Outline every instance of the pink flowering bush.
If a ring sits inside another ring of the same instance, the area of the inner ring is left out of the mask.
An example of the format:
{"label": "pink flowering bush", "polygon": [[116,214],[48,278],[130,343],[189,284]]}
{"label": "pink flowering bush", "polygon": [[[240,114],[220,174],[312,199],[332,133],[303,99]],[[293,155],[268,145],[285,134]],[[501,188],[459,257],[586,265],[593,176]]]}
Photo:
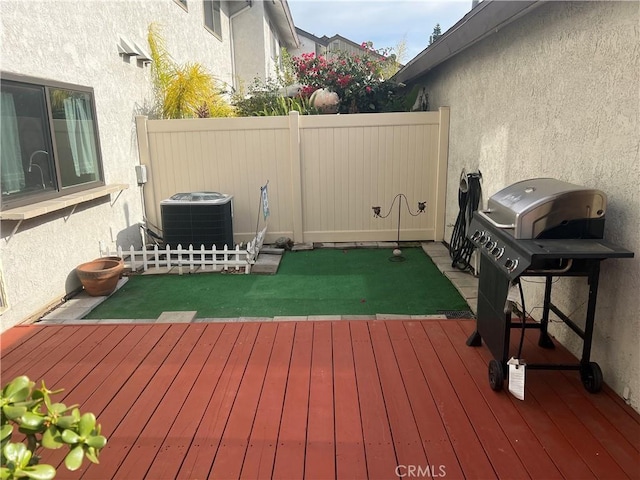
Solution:
{"label": "pink flowering bush", "polygon": [[317,89],[324,88],[336,93],[341,100],[339,111],[343,113],[354,113],[377,112],[401,110],[400,101],[397,95],[398,87],[395,83],[384,80],[382,73],[385,62],[394,60],[382,57],[373,50],[369,44],[363,43],[364,53],[359,55],[340,52],[329,58],[318,56],[312,53],[293,58],[293,66],[299,82],[303,86],[300,93],[304,97],[310,97]]}

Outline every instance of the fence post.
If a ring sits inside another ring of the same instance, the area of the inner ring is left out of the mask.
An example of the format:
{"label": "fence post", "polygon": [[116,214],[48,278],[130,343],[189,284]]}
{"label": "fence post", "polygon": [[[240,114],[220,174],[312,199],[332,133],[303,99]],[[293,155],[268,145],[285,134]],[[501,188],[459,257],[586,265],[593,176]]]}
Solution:
{"label": "fence post", "polygon": [[290,150],[291,166],[292,192],[293,241],[299,243],[304,243],[302,196],[302,175],[300,137],[299,113],[296,111],[290,111],[289,116]]}
{"label": "fence post", "polygon": [[206,265],[205,248],[204,244],[201,244],[200,249],[200,270],[205,271],[206,271]]}
{"label": "fence post", "polygon": [[437,185],[435,212],[435,236],[434,241],[444,241],[445,218],[445,204],[446,198],[447,176],[448,161],[449,139],[450,107],[440,107],[439,112],[440,116],[439,121],[438,144],[438,157],[436,179],[436,187]]}

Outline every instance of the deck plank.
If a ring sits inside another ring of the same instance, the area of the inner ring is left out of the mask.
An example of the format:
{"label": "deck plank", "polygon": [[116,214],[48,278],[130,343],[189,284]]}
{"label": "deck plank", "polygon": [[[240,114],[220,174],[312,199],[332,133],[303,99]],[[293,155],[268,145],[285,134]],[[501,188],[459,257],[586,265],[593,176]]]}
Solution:
{"label": "deck plank", "polygon": [[445,426],[452,445],[456,453],[460,465],[465,476],[469,478],[495,478],[496,474],[473,427],[469,420],[455,389],[450,380],[447,370],[447,365],[441,363],[429,338],[423,326],[426,322],[409,322],[405,324],[414,350],[417,356],[422,370],[430,387],[441,418]]}
{"label": "deck plank", "polygon": [[[626,474],[633,478],[640,475],[640,416],[621,401],[605,383],[601,393],[593,394],[586,391],[582,385],[577,371],[532,371],[528,373],[527,390],[531,389],[529,380],[534,378],[544,382],[544,386],[538,389],[539,398],[545,398],[545,393],[549,391],[553,398],[548,405],[550,409],[562,408],[556,418],[557,427],[564,432],[566,437],[573,438],[573,443],[591,470],[605,476],[616,474],[622,478]],[[550,350],[537,347],[537,335],[529,330],[525,336],[526,353],[529,363],[574,363],[578,362],[566,349],[560,346]],[[585,426],[576,428],[584,435],[576,438],[570,426],[577,421]],[[520,334],[514,333],[511,338],[514,345]],[[582,447],[584,442],[590,448],[591,456]],[[568,412],[581,412],[573,416]],[[610,464],[612,458],[617,467]],[[557,406],[558,401],[562,406]]]}
{"label": "deck plank", "polygon": [[240,478],[247,479],[264,479],[271,478],[274,463],[281,417],[282,413],[296,325],[292,322],[277,323],[277,331],[273,346],[273,350],[267,368],[263,389],[260,396],[252,428]]}
{"label": "deck plank", "polygon": [[210,354],[199,373],[195,382],[196,386],[192,388],[175,420],[169,429],[145,478],[156,479],[166,478],[171,479],[176,478],[182,462],[191,446],[197,430],[205,413],[212,394],[216,389],[223,371],[229,360],[233,348],[241,331],[241,325],[237,323],[228,324],[217,324],[222,327],[222,331],[215,342],[214,338],[217,332],[217,328],[208,329],[203,338],[211,350]]}
{"label": "deck plank", "polygon": [[[598,478],[609,477],[624,478],[626,474],[631,477],[640,474],[640,454],[612,425],[586,398],[596,396],[586,391],[581,384],[577,385],[567,382],[567,374],[560,371],[537,371],[531,373],[544,376],[544,386],[538,386],[537,397],[545,399],[543,404],[556,424],[561,425],[566,436],[571,442]],[[551,363],[558,362],[558,357],[564,357],[567,363],[571,362],[571,358],[555,354],[555,349],[550,351],[539,347],[531,335],[525,335],[529,361],[539,363]],[[579,372],[573,371],[568,374],[575,378],[579,377]],[[580,411],[581,415],[576,415],[575,411]],[[531,392],[536,396],[536,389]]]}
{"label": "deck plank", "polygon": [[[595,478],[592,472],[571,444],[564,436],[562,432],[547,414],[545,409],[534,395],[525,391],[525,401],[513,401],[513,404],[535,435],[541,445],[548,453],[556,466],[565,478],[577,478],[584,479]],[[475,347],[487,365],[493,356],[485,345],[481,347]],[[529,389],[533,383],[544,381],[540,375],[530,376],[527,383]],[[474,327],[466,330],[470,334]],[[501,395],[509,395],[504,390]]]}
{"label": "deck plank", "polygon": [[352,344],[355,370],[361,416],[363,437],[369,478],[392,478],[398,464],[391,431],[387,414],[371,341],[368,322],[355,322],[351,323]]}
{"label": "deck plank", "polygon": [[308,410],[310,375],[311,360],[312,356],[313,328],[313,323],[297,323],[296,329],[282,414],[273,469],[272,478],[289,479],[293,478],[300,479],[304,477],[306,437],[306,428],[308,417]]}
{"label": "deck plank", "polygon": [[62,325],[53,325],[45,327],[36,325],[19,325],[7,330],[0,335],[0,351],[2,351],[2,355],[8,358],[11,353],[25,343],[30,341],[31,347],[29,348],[34,348],[38,345],[48,340],[50,336],[57,330],[61,329]]}
{"label": "deck plank", "polygon": [[456,385],[456,391],[463,407],[470,422],[474,425],[474,429],[498,477],[503,478],[510,476],[521,479],[527,478],[528,474],[508,438],[500,427],[500,419],[494,416],[457,353],[450,340],[446,335],[440,323],[430,323],[423,326],[442,364],[447,366],[447,371],[452,383]]}
{"label": "deck plank", "polygon": [[448,323],[441,323],[442,328],[450,339],[467,370],[492,411],[495,418],[507,437],[510,444],[514,445],[516,453],[532,478],[558,479],[563,478],[560,472],[525,421],[514,407],[510,395],[505,395],[492,390],[487,379],[487,366],[476,348],[470,348],[465,343],[467,336],[462,327],[462,322],[452,322]]}
{"label": "deck plank", "polygon": [[[131,447],[130,451],[116,472],[116,478],[144,478],[153,465],[157,453],[161,449],[167,435],[171,430],[192,389],[197,388],[196,381],[208,359],[212,349],[218,339],[222,330],[222,326],[201,324],[201,327],[192,329],[201,335],[194,337],[193,348],[188,352],[188,356],[163,395],[161,402]],[[188,341],[186,337],[182,342]]]}
{"label": "deck plank", "polygon": [[[132,375],[146,354],[151,351],[163,332],[159,329],[152,329],[147,326],[132,326],[128,328],[121,326],[117,328],[120,334],[110,339],[122,338],[110,351],[106,349],[106,356],[101,349],[96,349],[81,362],[92,366],[92,370],[72,389],[65,389],[63,399],[67,404],[79,404],[82,412],[93,412],[97,417],[98,423],[104,425],[104,434],[110,430],[110,426],[104,423],[102,412],[128,378]],[[54,465],[62,465],[65,452],[59,450],[54,452],[50,451],[43,454],[43,459]],[[64,380],[60,380],[60,386],[65,386]],[[105,461],[109,461],[108,453]],[[79,474],[84,471],[80,469]]]}
{"label": "deck plank", "polygon": [[[111,402],[102,414],[103,423],[113,425],[116,415],[121,419],[111,434],[113,438],[105,448],[105,454],[109,451],[114,457],[107,462],[103,462],[98,466],[90,466],[83,478],[100,480],[106,478],[116,478],[116,473],[129,455],[137,455],[134,446],[142,430],[146,428],[160,403],[171,404],[171,398],[165,396],[174,380],[183,367],[188,356],[203,333],[203,326],[187,328],[185,324],[173,324],[136,371],[146,373],[132,376],[126,386],[125,395],[120,396],[117,402]],[[138,456],[139,462],[149,462],[149,460]],[[135,388],[135,396],[131,393]],[[135,437],[130,432],[136,432]]]}
{"label": "deck plank", "polygon": [[334,479],[336,475],[335,466],[335,454],[333,365],[332,342],[332,326],[330,322],[320,322],[314,324],[309,395],[306,450],[305,457],[305,478],[312,479]]}
{"label": "deck plank", "polygon": [[220,479],[239,478],[248,444],[260,396],[266,376],[266,371],[272,351],[277,330],[277,325],[272,323],[265,323],[260,325],[260,329],[241,382],[223,434],[223,439],[216,455],[209,478]]}
{"label": "deck plank", "polygon": [[358,398],[358,391],[355,374],[353,352],[350,328],[350,323],[342,321],[333,321],[332,326],[332,336],[334,361],[333,366],[336,456],[336,478],[341,479],[351,479],[355,480],[367,478],[367,469],[362,429],[361,413]]}
{"label": "deck plank", "polygon": [[[420,476],[459,478],[640,478],[640,417],[606,386],[599,394],[586,393],[576,371],[527,370],[526,400],[520,402],[506,391],[493,392],[487,379],[487,363],[492,357],[486,346],[471,348],[464,343],[476,322],[444,320],[371,321],[83,325],[23,327],[7,336],[11,347],[0,351],[0,374],[26,373],[35,379],[43,378],[49,387],[66,389],[55,400],[80,404],[81,410],[95,412],[109,441],[98,466],[85,463],[78,471],[69,472],[61,465],[65,451],[44,451],[42,461],[59,467],[58,478],[150,480],[185,478],[386,478]],[[555,350],[540,349],[535,334],[526,336],[523,355],[528,362],[575,363],[576,359],[559,344]],[[518,335],[512,335],[512,348],[517,347]]]}
{"label": "deck plank", "polygon": [[244,323],[228,361],[218,382],[189,449],[186,455],[176,478],[184,479],[207,478],[221,442],[224,430],[252,350],[259,330],[259,323]]}
{"label": "deck plank", "polygon": [[[640,415],[623,402],[621,398],[605,383],[601,392],[596,395],[591,394],[584,389],[577,371],[563,371],[561,380],[555,380],[558,384],[574,386],[573,392],[581,392],[583,400],[589,403],[622,435],[626,438],[633,449],[640,453]],[[552,350],[537,348],[537,336],[527,335],[525,337],[532,346],[532,352],[536,361],[550,363],[576,363],[577,359],[563,347],[559,347]],[[545,376],[551,372],[543,372]]]}
{"label": "deck plank", "polygon": [[[424,376],[405,327],[405,322],[394,322],[387,322],[387,327],[403,381],[407,392],[410,403],[425,451],[430,472],[440,475],[445,472],[447,478],[464,478],[459,462],[437,408],[429,385]],[[407,473],[404,469],[401,473]]]}
{"label": "deck plank", "polygon": [[386,323],[380,322],[370,322],[369,328],[386,409],[397,459],[397,467],[410,465],[427,467],[427,459],[406,390],[391,343]]}
{"label": "deck plank", "polygon": [[[86,342],[96,344],[99,340],[93,334],[98,327],[94,325],[81,330],[78,330],[64,326],[53,332],[50,338],[46,339],[46,348],[42,348],[42,343],[35,344],[41,339],[41,335],[34,336],[8,354],[5,360],[9,367],[3,370],[3,377],[12,379],[17,376],[27,374],[34,381],[39,384],[49,369],[65,361],[65,357],[79,345]],[[31,352],[38,352],[33,356]]]}

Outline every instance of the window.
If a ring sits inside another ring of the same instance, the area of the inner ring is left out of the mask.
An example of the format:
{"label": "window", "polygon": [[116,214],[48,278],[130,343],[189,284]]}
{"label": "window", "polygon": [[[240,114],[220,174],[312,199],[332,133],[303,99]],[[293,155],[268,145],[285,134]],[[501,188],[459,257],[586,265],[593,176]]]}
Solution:
{"label": "window", "polygon": [[221,12],[220,7],[221,3],[220,0],[204,0],[204,20],[206,28],[216,35],[218,38],[222,39]]}
{"label": "window", "polygon": [[3,208],[25,205],[98,186],[104,184],[93,93],[90,88],[3,74],[0,84],[0,107],[1,112],[0,127],[0,182]]}

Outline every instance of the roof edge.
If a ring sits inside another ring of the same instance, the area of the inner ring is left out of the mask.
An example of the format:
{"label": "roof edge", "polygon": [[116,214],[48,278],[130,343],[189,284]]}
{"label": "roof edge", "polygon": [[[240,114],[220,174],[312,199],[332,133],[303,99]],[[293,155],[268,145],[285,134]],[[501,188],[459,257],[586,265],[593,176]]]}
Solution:
{"label": "roof edge", "polygon": [[414,82],[431,70],[469,47],[501,29],[541,5],[545,1],[508,1],[484,0],[477,5],[452,27],[419,54],[394,75],[393,80],[407,84]]}

